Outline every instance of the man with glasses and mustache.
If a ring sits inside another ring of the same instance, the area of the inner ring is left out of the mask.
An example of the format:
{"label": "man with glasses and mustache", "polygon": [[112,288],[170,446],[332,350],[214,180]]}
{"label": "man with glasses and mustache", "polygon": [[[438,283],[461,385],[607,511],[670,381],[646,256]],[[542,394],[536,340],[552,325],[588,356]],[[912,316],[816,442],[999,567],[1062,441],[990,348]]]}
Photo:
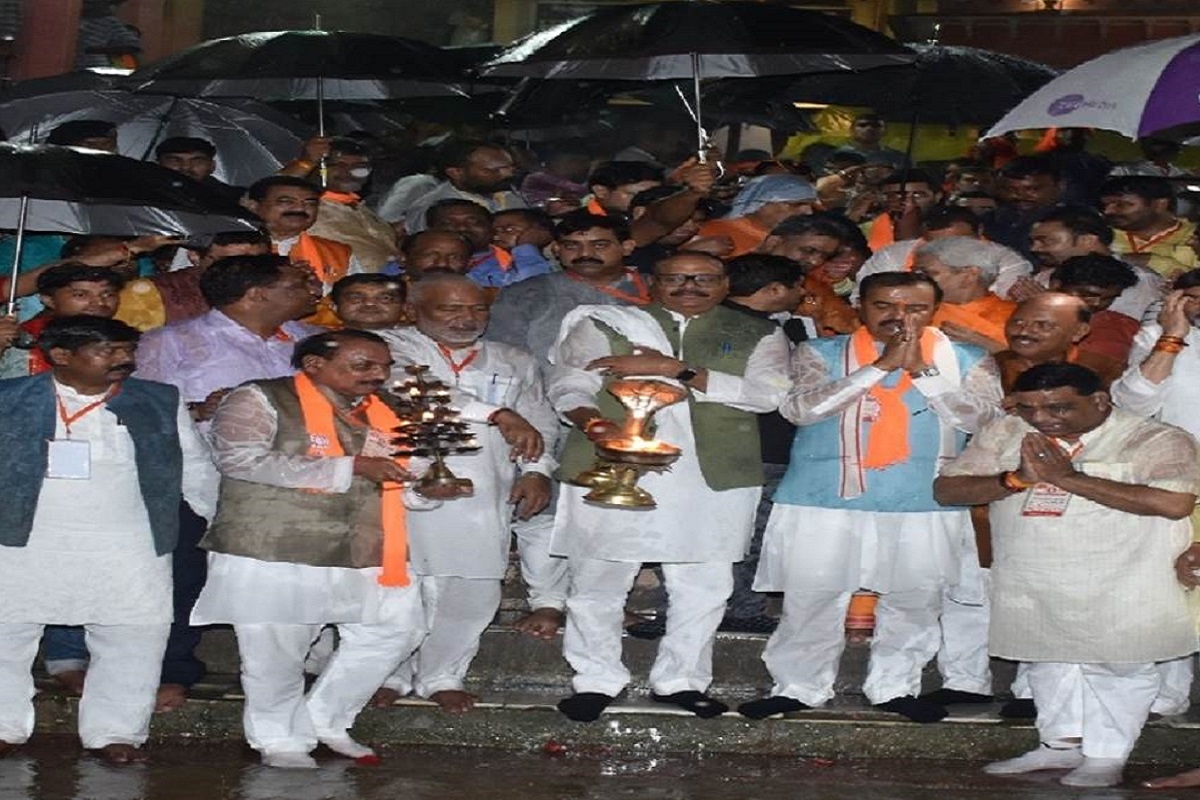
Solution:
{"label": "man with glasses and mustache", "polygon": [[93,657],[79,706],[79,731],[83,746],[113,765],[145,761],[140,749],[147,737],[172,616],[172,557],[179,535],[179,507],[184,500],[202,518],[212,518],[216,501],[216,472],[174,387],[130,377],[140,333],[123,323],[98,316],[70,316],[52,320],[42,332],[38,345],[51,367],[49,372],[0,382],[0,437],[5,455],[4,480],[9,500],[0,507],[0,640],[0,758],[27,740],[33,729],[35,689],[30,669],[45,624],[83,625]]}
{"label": "man with glasses and mustache", "polygon": [[594,443],[619,436],[623,409],[605,389],[613,379],[633,377],[673,382],[687,391],[687,399],[656,412],[656,438],[682,447],[682,455],[669,471],[645,475],[640,482],[656,499],[656,508],[636,510],[591,505],[584,501],[585,488],[564,484],[558,501],[552,551],[567,558],[572,578],[563,651],[574,670],[573,695],[559,703],[559,710],[575,721],[594,721],[627,685],[631,676],[622,662],[621,634],[625,599],[643,562],[661,562],[668,596],[668,624],[649,678],[654,701],[683,708],[704,719],[722,714],[728,707],[706,694],[712,678],[712,645],[733,586],[732,564],[744,558],[764,478],[756,414],[773,410],[787,391],[788,342],[777,325],[721,305],[729,291],[725,263],[710,255],[694,253],[674,255],[658,263],[653,276],[653,302],[645,307],[585,306],[568,313],[553,351],[547,391],[559,414],[573,426],[563,454],[560,478],[569,479],[594,463]]}

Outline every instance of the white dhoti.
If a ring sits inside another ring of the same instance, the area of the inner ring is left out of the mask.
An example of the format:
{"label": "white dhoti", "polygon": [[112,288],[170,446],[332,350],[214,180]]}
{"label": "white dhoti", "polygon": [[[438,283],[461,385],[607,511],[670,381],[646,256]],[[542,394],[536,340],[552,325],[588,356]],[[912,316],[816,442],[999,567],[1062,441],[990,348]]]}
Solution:
{"label": "white dhoti", "polygon": [[528,520],[514,520],[513,531],[517,542],[521,573],[528,590],[528,605],[531,610],[543,608],[564,610],[569,586],[569,575],[567,559],[551,554],[550,543],[554,528],[554,518],[551,512],[536,515]]}
{"label": "white dhoti", "polygon": [[[576,692],[593,692],[615,696],[628,684],[631,675],[622,662],[622,625],[625,601],[640,568],[640,563],[570,558],[571,592],[568,601],[563,653],[575,672],[572,684]],[[649,676],[651,689],[659,695],[691,690],[706,691],[712,680],[712,654],[714,638],[733,587],[732,571],[729,563],[662,564],[668,600],[666,631],[658,646],[657,655]]]}
{"label": "white dhoti", "polygon": [[383,685],[405,695],[411,692],[427,698],[439,691],[463,691],[465,675],[479,649],[481,637],[495,615],[501,599],[501,585],[497,580],[450,577],[424,577],[420,581],[426,628],[429,632],[417,651],[410,656],[385,680]]}
{"label": "white dhoti", "polygon": [[967,512],[893,513],[778,505],[774,508],[766,530],[755,591],[784,591],[783,616],[762,657],[775,682],[772,694],[791,697],[811,706],[820,706],[831,698],[845,639],[844,620],[851,593],[861,587],[880,593],[864,693],[874,704],[919,693],[923,668],[936,654],[942,641],[939,620],[945,588],[958,582],[961,543],[971,530]]}
{"label": "white dhoti", "polygon": [[[85,639],[91,658],[84,691],[79,707],[79,734],[84,748],[97,749],[112,744],[141,745],[147,740],[170,624],[136,625],[85,624]],[[36,623],[2,623],[0,627],[0,735],[0,741],[22,743],[31,736],[35,721],[33,698],[36,692],[30,667],[36,654],[44,626]]]}
{"label": "white dhoti", "polygon": [[[320,739],[345,737],[358,713],[389,674],[418,647],[426,635],[419,577],[406,587],[384,587],[377,583],[380,568],[352,569],[274,562],[214,553],[209,556],[209,579],[193,611],[192,624],[232,623],[238,640],[245,702],[243,719],[246,738],[253,748],[265,754],[310,752]],[[304,662],[309,649],[325,624],[336,624],[341,643],[306,696],[304,689]]]}
{"label": "white dhoti", "polygon": [[1159,687],[1159,676],[1155,664],[1090,664],[1047,662],[1037,662],[1028,664],[1027,675],[1034,702],[1038,709],[1037,726],[1042,741],[1053,745],[1066,739],[1082,740],[1082,754],[1088,758],[1127,759],[1148,716]]}

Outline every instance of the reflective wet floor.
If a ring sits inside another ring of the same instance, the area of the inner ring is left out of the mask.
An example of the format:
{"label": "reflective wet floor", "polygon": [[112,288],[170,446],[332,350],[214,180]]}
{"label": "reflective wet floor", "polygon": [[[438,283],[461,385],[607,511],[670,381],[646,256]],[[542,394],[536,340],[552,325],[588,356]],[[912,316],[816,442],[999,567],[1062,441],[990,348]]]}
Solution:
{"label": "reflective wet floor", "polygon": [[1136,782],[1164,771],[1145,767],[1130,768],[1128,789],[1074,790],[1059,786],[1053,773],[1015,779],[983,777],[976,763],[925,761],[842,761],[773,757],[678,755],[642,758],[599,751],[516,753],[496,750],[437,748],[384,749],[382,766],[364,767],[318,752],[319,770],[280,770],[261,767],[255,755],[238,744],[160,744],[149,747],[150,765],[118,768],[81,754],[74,739],[41,736],[16,755],[0,761],[0,800],[624,800],[796,800],[803,797],[818,800],[1020,800],[1159,798],[1200,798],[1200,789],[1158,792],[1136,788]]}

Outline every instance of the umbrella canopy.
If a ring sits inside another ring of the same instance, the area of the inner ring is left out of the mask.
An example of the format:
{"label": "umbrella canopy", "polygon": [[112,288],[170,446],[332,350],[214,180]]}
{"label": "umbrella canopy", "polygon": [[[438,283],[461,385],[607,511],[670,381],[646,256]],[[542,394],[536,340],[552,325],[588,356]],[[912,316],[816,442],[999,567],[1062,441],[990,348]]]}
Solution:
{"label": "umbrella canopy", "polygon": [[728,81],[713,87],[703,97],[708,108],[726,110],[770,104],[815,103],[829,105],[868,107],[889,121],[911,122],[915,116],[921,121],[960,125],[985,125],[992,124],[1011,108],[1060,73],[1051,67],[1016,57],[975,48],[929,44],[911,44],[918,55],[913,65],[880,68],[865,74],[847,72],[811,74],[790,78],[769,78],[754,82]]}
{"label": "umbrella canopy", "polygon": [[111,89],[94,91],[71,91],[0,102],[0,126],[12,141],[28,141],[34,126],[42,137],[58,125],[71,120],[96,119],[114,123],[118,130],[118,146],[120,154],[139,159],[152,158],[154,146],[166,138],[176,136],[198,137],[213,143],[217,150],[216,177],[230,184],[245,185],[277,171],[284,162],[295,155],[312,131],[295,119],[266,105],[252,101],[232,99],[222,103],[192,98],[176,98]]}
{"label": "umbrella canopy", "polygon": [[152,164],[102,152],[46,145],[19,145],[0,142],[0,228],[20,229],[22,197],[29,200],[24,227],[30,230],[76,234],[131,236],[154,234],[184,236],[199,236],[228,231],[257,229],[260,220],[242,207],[230,204],[222,194],[179,173]]}
{"label": "umbrella canopy", "polygon": [[1200,34],[1156,41],[1107,53],[1065,72],[1017,105],[987,132],[986,136],[997,136],[1010,131],[1054,127],[1085,127],[1112,130],[1135,139],[1200,121]]}
{"label": "umbrella canopy", "polygon": [[254,33],[206,41],[134,72],[124,82],[137,91],[204,97],[251,97],[263,100],[297,100],[302,99],[361,100],[419,96],[460,96],[465,93],[458,85],[458,62],[438,48],[420,41],[376,34],[339,31],[297,30]]}
{"label": "umbrella canopy", "polygon": [[653,80],[754,76],[877,67],[912,62],[913,52],[888,37],[837,16],[780,5],[743,1],[694,0],[608,7],[532,35],[514,44],[480,69],[485,76],[523,76],[576,79]]}

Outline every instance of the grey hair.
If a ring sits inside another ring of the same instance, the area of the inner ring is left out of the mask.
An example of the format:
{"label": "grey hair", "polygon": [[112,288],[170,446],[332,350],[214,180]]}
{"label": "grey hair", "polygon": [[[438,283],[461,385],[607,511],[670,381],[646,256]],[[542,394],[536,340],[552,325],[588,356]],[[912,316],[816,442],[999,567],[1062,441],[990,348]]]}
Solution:
{"label": "grey hair", "polygon": [[916,264],[923,257],[935,258],[945,266],[955,272],[972,267],[978,269],[980,282],[989,286],[994,283],[1002,266],[1014,260],[1014,252],[1008,248],[998,244],[967,236],[953,236],[936,239],[918,246],[915,254]]}
{"label": "grey hair", "polygon": [[482,287],[464,275],[453,273],[431,272],[417,275],[410,282],[408,288],[407,303],[414,305],[421,303],[429,292],[443,286],[467,286],[483,291]]}

